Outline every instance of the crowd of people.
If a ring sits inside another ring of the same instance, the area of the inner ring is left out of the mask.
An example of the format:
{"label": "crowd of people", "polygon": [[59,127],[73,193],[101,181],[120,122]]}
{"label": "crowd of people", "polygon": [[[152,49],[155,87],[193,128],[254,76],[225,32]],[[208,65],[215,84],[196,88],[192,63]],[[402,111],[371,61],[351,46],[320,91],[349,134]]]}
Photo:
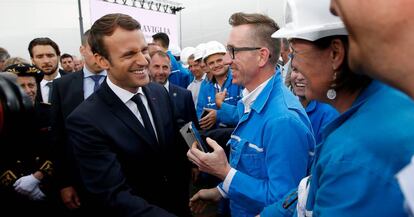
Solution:
{"label": "crowd of people", "polygon": [[[35,38],[27,45],[31,61],[18,57],[11,57],[5,48],[0,48],[0,77],[19,85],[23,93],[22,100],[34,110],[20,115],[25,124],[17,126],[24,136],[1,136],[3,148],[0,159],[0,185],[1,211],[18,216],[29,215],[52,216],[190,216],[210,216],[323,216],[414,216],[414,112],[413,64],[410,58],[414,24],[411,9],[414,4],[408,1],[340,0],[286,0],[285,25],[281,27],[271,18],[265,14],[236,12],[229,17],[230,32],[225,45],[215,40],[184,48],[179,52],[173,50],[167,33],[156,33],[149,43],[145,40],[140,23],[128,15],[118,13],[108,14],[97,20],[83,35],[79,51],[81,58],[60,51],[58,44],[48,37]],[[188,145],[179,130],[191,121],[209,149],[200,151],[197,142]],[[206,206],[215,209],[206,215]]]}

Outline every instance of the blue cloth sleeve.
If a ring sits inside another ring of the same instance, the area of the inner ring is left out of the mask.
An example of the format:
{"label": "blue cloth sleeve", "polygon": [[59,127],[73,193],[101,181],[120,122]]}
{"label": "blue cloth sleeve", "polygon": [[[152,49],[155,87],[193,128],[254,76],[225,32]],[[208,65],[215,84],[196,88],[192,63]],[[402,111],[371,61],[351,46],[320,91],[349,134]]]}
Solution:
{"label": "blue cloth sleeve", "polygon": [[222,103],[221,109],[217,110],[217,123],[223,123],[227,125],[232,125],[234,126],[238,124],[239,118],[236,105],[231,105],[226,103]]}

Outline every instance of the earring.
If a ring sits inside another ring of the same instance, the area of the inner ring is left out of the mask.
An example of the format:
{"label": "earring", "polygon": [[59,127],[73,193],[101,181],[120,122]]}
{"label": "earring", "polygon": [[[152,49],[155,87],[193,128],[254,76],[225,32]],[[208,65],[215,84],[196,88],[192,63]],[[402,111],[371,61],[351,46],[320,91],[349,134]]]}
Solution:
{"label": "earring", "polygon": [[[327,92],[326,95],[328,99],[333,100],[335,99],[337,94],[336,95],[336,90],[334,88],[337,86],[335,85],[337,84],[333,83],[330,88]],[[333,76],[333,81],[337,80],[336,79],[336,71]]]}
{"label": "earring", "polygon": [[326,95],[328,99],[333,100],[336,98],[336,91],[332,88],[328,90]]}

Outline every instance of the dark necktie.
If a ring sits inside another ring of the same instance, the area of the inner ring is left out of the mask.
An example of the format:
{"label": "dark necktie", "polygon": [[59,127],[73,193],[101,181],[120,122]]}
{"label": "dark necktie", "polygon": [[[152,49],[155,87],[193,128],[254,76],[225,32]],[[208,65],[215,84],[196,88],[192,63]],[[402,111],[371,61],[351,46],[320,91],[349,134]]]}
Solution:
{"label": "dark necktie", "polygon": [[103,75],[93,75],[89,77],[94,81],[94,92],[97,90],[100,85],[100,80],[102,76],[103,78]]}
{"label": "dark necktie", "polygon": [[52,99],[52,81],[50,81],[46,83],[46,85],[49,89],[48,98],[48,103],[51,103]]}
{"label": "dark necktie", "polygon": [[135,102],[142,118],[144,123],[144,127],[152,138],[154,138],[155,141],[157,141],[155,133],[150,120],[149,116],[145,107],[140,97],[140,93],[136,94],[130,99],[134,102]]}

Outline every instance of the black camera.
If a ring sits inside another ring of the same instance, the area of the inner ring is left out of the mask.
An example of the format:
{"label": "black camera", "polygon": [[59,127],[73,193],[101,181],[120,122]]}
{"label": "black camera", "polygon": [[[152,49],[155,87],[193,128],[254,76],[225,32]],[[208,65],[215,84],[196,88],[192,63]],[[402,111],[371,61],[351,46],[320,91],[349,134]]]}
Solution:
{"label": "black camera", "polygon": [[31,127],[26,123],[32,123],[33,116],[34,110],[33,104],[30,99],[15,82],[8,78],[0,76],[0,140],[3,145],[7,141],[16,141],[21,132],[25,132],[25,130],[28,130],[27,127]]}

